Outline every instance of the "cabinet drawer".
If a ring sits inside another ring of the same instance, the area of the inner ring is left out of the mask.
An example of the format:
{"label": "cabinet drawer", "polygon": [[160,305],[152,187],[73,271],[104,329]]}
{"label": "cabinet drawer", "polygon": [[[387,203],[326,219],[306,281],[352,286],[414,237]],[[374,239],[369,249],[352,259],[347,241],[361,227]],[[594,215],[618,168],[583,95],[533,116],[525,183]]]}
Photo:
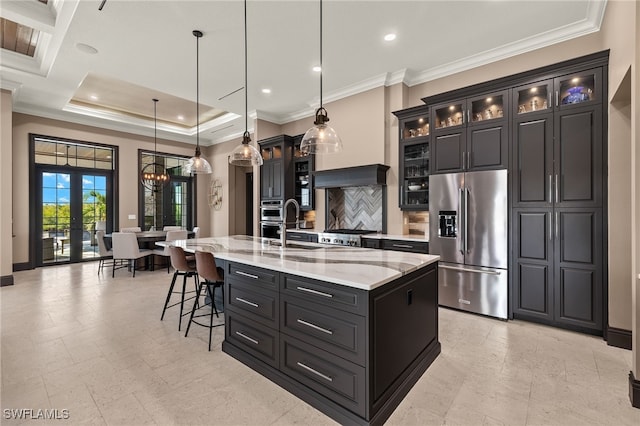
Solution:
{"label": "cabinet drawer", "polygon": [[419,253],[424,254],[428,254],[429,252],[428,242],[420,242],[412,241],[398,240],[382,239],[382,249],[389,250],[408,252]]}
{"label": "cabinet drawer", "polygon": [[365,346],[367,333],[365,317],[308,302],[284,295],[281,299],[280,316],[280,330],[301,340],[361,365],[365,364],[366,355]]}
{"label": "cabinet drawer", "polygon": [[280,369],[294,379],[362,417],[365,417],[365,369],[341,358],[285,335],[281,335],[280,346],[281,356]]}
{"label": "cabinet drawer", "polygon": [[229,262],[226,271],[227,277],[253,284],[256,284],[263,288],[269,288],[273,290],[277,290],[278,272],[242,264]]}
{"label": "cabinet drawer", "polygon": [[287,240],[291,240],[307,242],[318,242],[317,234],[302,232],[297,232],[287,231]]}
{"label": "cabinet drawer", "polygon": [[249,319],[228,310],[225,314],[225,329],[226,334],[225,338],[230,342],[250,354],[272,366],[278,369],[279,357],[279,340],[277,331],[264,326]]}
{"label": "cabinet drawer", "polygon": [[361,244],[363,248],[380,249],[380,245],[381,243],[380,239],[368,238],[362,238],[361,240]]}
{"label": "cabinet drawer", "polygon": [[277,318],[278,296],[277,292],[261,292],[255,291],[250,285],[230,279],[227,283],[227,287],[225,293],[226,298],[225,303],[225,308],[238,312],[256,321],[271,327],[277,330]]}
{"label": "cabinet drawer", "polygon": [[315,303],[350,312],[362,315],[366,315],[366,303],[368,295],[367,291],[329,283],[293,275],[284,274],[281,280],[281,293],[298,297]]}

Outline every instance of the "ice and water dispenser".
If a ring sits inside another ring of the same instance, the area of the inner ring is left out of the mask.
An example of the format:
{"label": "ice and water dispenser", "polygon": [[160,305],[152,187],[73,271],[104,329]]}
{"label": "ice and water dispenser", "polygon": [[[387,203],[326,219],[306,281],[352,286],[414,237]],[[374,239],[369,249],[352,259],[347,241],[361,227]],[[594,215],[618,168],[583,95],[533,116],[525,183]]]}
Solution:
{"label": "ice and water dispenser", "polygon": [[457,238],[457,211],[452,211],[440,210],[439,213],[439,237],[450,238]]}

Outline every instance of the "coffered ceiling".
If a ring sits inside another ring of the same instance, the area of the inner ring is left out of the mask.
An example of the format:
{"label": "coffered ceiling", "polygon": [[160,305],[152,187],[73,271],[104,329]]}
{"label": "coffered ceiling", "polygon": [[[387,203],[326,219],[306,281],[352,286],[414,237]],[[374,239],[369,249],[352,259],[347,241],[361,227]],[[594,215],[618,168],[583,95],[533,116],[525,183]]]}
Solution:
{"label": "coffered ceiling", "polygon": [[[196,40],[191,31],[198,28],[205,34],[200,40],[200,118],[201,144],[208,145],[240,136],[244,130],[243,67],[243,1],[202,0],[108,0],[100,11],[101,0],[2,0],[0,15],[3,21],[0,72],[2,88],[13,91],[13,111],[146,135],[153,134],[153,97],[158,98],[158,136],[195,144]],[[410,86],[597,31],[605,13],[606,0],[370,1],[324,0],[323,74],[325,102],[377,87],[402,82]],[[278,123],[311,116],[318,103],[319,75],[311,69],[319,63],[319,2],[315,0],[283,1],[249,0],[248,5],[248,106],[250,114]],[[5,32],[6,21],[21,27],[35,48],[11,49],[11,32]],[[395,33],[395,40],[385,42],[384,35]]]}

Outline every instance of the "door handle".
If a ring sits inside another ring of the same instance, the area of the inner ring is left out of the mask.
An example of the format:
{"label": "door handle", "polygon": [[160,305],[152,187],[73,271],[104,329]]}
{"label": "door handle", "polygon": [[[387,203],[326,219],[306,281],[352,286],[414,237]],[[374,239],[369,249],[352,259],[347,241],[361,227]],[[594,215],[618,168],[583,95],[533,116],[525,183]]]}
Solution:
{"label": "door handle", "polygon": [[549,203],[551,203],[553,202],[552,195],[553,184],[552,179],[553,179],[551,174],[547,177],[549,177],[549,187],[548,191],[549,199]]}
{"label": "door handle", "polygon": [[454,267],[443,265],[439,265],[438,268],[440,269],[444,269],[463,272],[468,272],[481,274],[496,275],[501,275],[502,271],[494,270],[479,270],[467,268],[462,268]]}
{"label": "door handle", "polygon": [[461,154],[462,166],[463,171],[465,168],[465,153],[464,150]]}
{"label": "door handle", "polygon": [[549,235],[549,240],[552,241],[553,239],[553,228],[552,230],[553,222],[553,214],[549,214],[549,221],[548,219],[549,227],[548,233]]}
{"label": "door handle", "polygon": [[555,106],[558,107],[559,93],[558,91],[555,91]]}
{"label": "door handle", "polygon": [[559,237],[559,212],[556,212],[555,231],[555,238],[558,239]]}
{"label": "door handle", "polygon": [[[464,228],[463,215],[464,217],[464,207],[463,205],[464,201],[463,188],[459,188],[458,199],[458,216],[460,219],[461,224],[462,222],[462,226],[460,226],[461,234],[465,231]],[[459,235],[461,247],[460,251],[464,256],[464,249],[465,251],[463,235]]]}
{"label": "door handle", "polygon": [[468,240],[468,219],[469,213],[469,198],[470,192],[467,187],[466,189],[465,187],[465,205],[464,226],[464,242],[465,250],[468,254],[469,251]]}
{"label": "door handle", "polygon": [[558,174],[556,174],[555,177],[555,202],[556,204],[560,201],[558,201],[559,196],[558,179]]}

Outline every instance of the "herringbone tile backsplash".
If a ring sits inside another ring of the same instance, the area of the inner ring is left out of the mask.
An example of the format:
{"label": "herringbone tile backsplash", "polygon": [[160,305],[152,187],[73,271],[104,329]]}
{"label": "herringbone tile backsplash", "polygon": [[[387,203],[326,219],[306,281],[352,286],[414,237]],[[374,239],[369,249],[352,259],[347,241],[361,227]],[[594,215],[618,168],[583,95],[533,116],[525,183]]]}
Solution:
{"label": "herringbone tile backsplash", "polygon": [[329,196],[328,210],[329,210],[327,229],[347,228],[348,229],[364,229],[377,231],[383,229],[383,191],[382,186],[360,186],[351,188],[337,188],[327,189]]}

